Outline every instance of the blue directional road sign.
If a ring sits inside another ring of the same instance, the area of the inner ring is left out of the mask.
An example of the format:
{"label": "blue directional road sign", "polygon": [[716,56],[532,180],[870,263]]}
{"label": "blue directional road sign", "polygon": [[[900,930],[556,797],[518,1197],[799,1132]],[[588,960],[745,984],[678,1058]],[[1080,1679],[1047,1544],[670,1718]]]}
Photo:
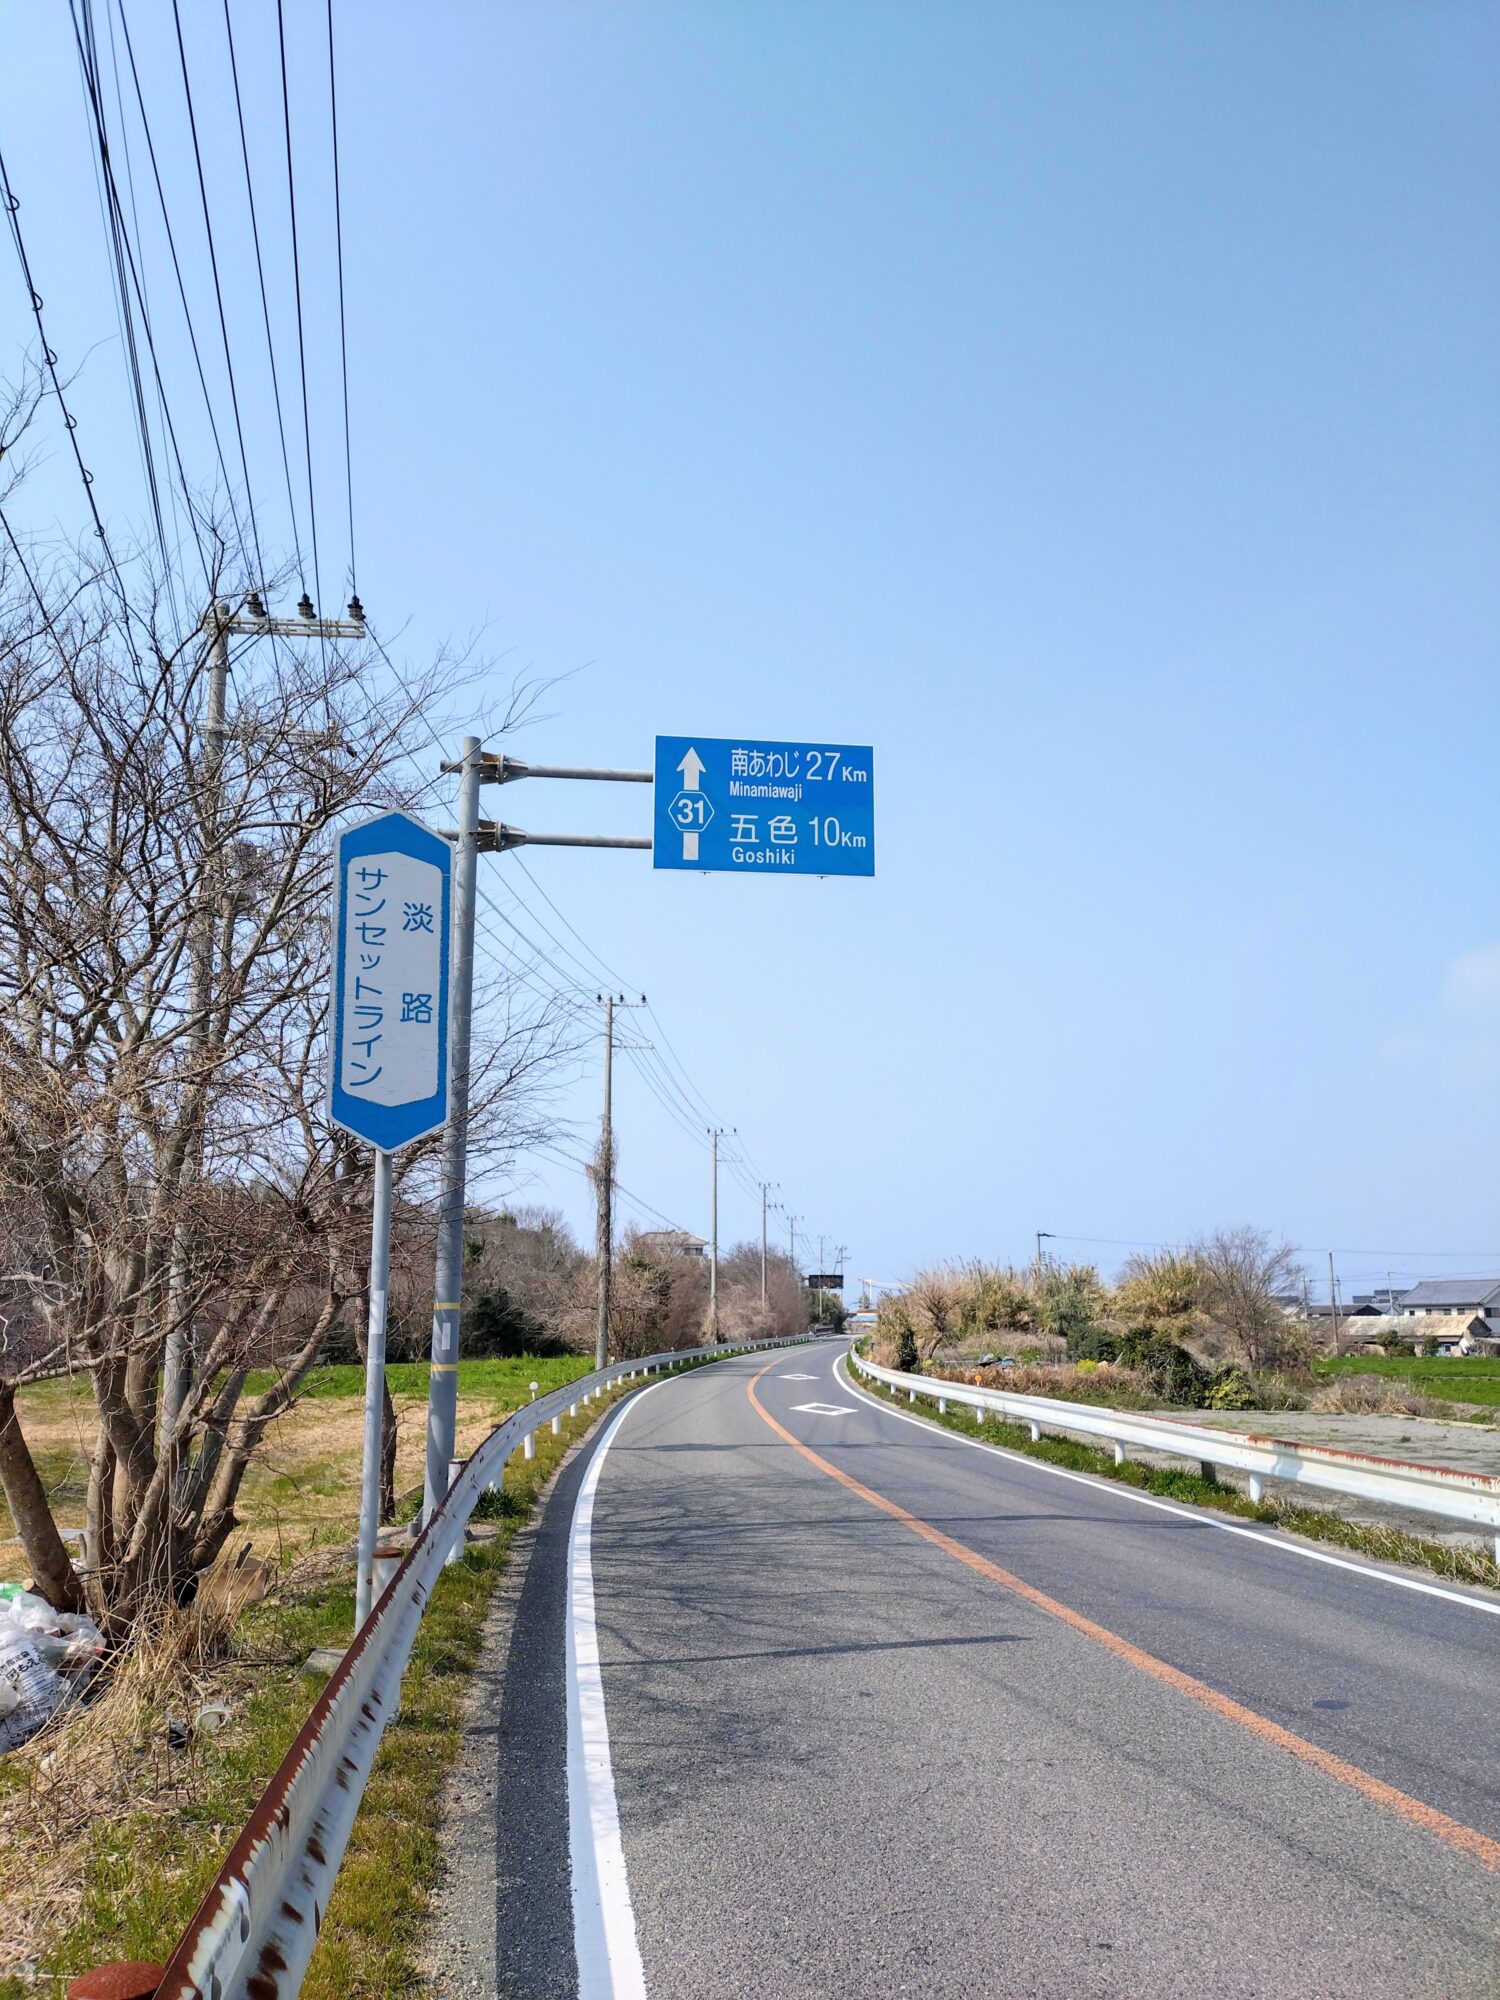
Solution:
{"label": "blue directional road sign", "polygon": [[448,1110],[448,1006],[451,885],[451,852],[447,842],[402,812],[390,812],[341,833],[336,844],[334,898],[334,982],[328,1107],[332,1122],[382,1150],[392,1151],[443,1126]]}
{"label": "blue directional road sign", "polygon": [[874,868],[873,751],[866,746],[659,735],[656,744],[653,867],[743,873],[873,876]]}

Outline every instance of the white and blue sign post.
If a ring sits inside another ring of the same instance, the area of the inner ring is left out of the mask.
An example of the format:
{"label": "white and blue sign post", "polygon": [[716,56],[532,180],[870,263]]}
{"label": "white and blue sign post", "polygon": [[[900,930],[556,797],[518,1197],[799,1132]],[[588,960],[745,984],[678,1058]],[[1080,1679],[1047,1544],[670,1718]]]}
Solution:
{"label": "white and blue sign post", "polygon": [[394,1151],[445,1126],[449,1102],[448,1034],[452,859],[448,842],[402,812],[388,812],[342,833],[336,842],[333,911],[334,958],[328,1107],[331,1122],[375,1148],[363,1459],[358,1554],[356,1630],[366,1621],[373,1601],[373,1562],[377,1535]]}
{"label": "white and blue sign post", "polygon": [[868,746],[833,745],[822,741],[772,742],[754,739],[659,736],[656,741],[653,864],[654,868],[752,874],[874,876],[873,750]]}

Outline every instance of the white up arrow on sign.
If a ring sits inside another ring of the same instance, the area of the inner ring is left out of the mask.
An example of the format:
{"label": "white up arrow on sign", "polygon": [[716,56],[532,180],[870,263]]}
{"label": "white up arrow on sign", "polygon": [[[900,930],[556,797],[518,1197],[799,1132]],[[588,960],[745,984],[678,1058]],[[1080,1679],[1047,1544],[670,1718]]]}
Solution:
{"label": "white up arrow on sign", "polygon": [[[677,767],[683,778],[686,792],[697,792],[705,766],[695,749],[690,747]],[[683,831],[683,860],[694,861],[699,858],[699,831],[695,829]]]}

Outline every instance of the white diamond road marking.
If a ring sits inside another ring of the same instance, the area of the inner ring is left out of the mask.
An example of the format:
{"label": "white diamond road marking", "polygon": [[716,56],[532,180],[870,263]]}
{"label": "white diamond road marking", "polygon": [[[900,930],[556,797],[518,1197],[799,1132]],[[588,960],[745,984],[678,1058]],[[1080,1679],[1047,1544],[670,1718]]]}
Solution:
{"label": "white diamond road marking", "polygon": [[809,1381],[818,1379],[815,1375],[804,1373],[784,1373],[777,1378],[788,1381]]}
{"label": "white diamond road marking", "polygon": [[796,1411],[821,1416],[830,1416],[856,1413],[852,1406],[838,1406],[821,1403],[808,1403],[808,1404],[793,1406]]}

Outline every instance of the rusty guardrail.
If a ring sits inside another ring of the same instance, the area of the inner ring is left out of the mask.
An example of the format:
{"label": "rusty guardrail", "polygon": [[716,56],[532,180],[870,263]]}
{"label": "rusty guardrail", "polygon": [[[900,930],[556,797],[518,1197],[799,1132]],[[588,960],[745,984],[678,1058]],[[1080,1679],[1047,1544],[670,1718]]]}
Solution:
{"label": "rusty guardrail", "polygon": [[384,1728],[398,1708],[401,1679],[428,1599],[443,1566],[460,1546],[467,1521],[483,1492],[499,1483],[506,1461],[542,1424],[623,1381],[672,1371],[686,1363],[799,1344],[811,1334],[786,1339],[714,1346],[617,1363],[540,1397],[507,1417],[458,1470],[442,1503],[400,1563],[317,1700],[165,1966],[149,1962],[115,1963],[78,1976],[68,1987],[70,2000],[288,2000],[299,1991]]}
{"label": "rusty guardrail", "polygon": [[1261,1502],[1267,1480],[1361,1498],[1472,1525],[1493,1537],[1496,1557],[1500,1561],[1500,1477],[1273,1438],[1054,1398],[1010,1393],[937,1377],[914,1376],[869,1362],[852,1347],[847,1357],[857,1373],[907,1395],[937,1402],[941,1411],[950,1402],[1028,1425],[1034,1440],[1046,1429],[1111,1442],[1118,1464],[1132,1447],[1199,1461],[1207,1471],[1221,1466],[1247,1473],[1251,1500]]}

